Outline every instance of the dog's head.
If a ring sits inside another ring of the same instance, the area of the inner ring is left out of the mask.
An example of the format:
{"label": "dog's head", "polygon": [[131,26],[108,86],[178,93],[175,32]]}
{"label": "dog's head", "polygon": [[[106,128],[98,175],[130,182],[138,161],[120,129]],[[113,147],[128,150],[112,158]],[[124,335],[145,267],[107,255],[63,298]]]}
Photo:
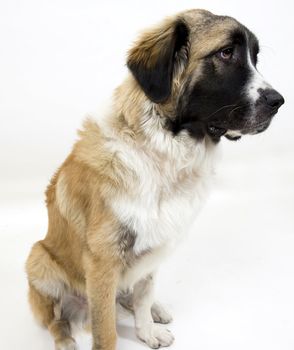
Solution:
{"label": "dog's head", "polygon": [[173,18],[167,20],[157,27],[143,34],[134,47],[130,50],[127,63],[129,68],[140,87],[151,101],[162,106],[169,105],[173,106],[172,112],[167,121],[166,126],[176,134],[183,130],[188,130],[191,135],[196,138],[202,138],[207,135],[217,142],[223,134],[230,139],[238,139],[244,134],[254,134],[264,131],[269,125],[273,117],[284,102],[283,97],[266,82],[256,68],[259,46],[258,41],[254,34],[233,18],[215,15],[203,10],[192,10],[184,12]]}

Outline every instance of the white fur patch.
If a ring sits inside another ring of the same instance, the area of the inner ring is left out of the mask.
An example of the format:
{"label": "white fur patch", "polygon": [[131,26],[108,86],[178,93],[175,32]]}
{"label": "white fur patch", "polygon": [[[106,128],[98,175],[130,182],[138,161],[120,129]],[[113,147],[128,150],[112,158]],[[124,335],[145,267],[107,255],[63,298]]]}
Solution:
{"label": "white fur patch", "polygon": [[[163,135],[159,135],[160,140],[155,140],[151,144],[158,148],[166,147],[166,159],[157,161],[151,150],[135,149],[122,142],[116,144],[118,157],[135,172],[138,178],[138,184],[133,183],[129,186],[137,186],[134,196],[118,196],[110,204],[118,219],[136,233],[136,239],[134,250],[137,255],[147,250],[153,249],[182,236],[189,228],[207,195],[208,182],[212,171],[211,156],[211,151],[205,141],[195,143],[188,153],[179,140],[177,145],[164,145]],[[165,137],[173,137],[165,135]]]}
{"label": "white fur patch", "polygon": [[264,79],[262,75],[258,72],[256,68],[253,64],[252,62],[250,53],[248,48],[247,55],[247,57],[248,65],[252,74],[251,79],[247,87],[247,94],[252,101],[253,105],[255,103],[260,96],[260,94],[257,90],[262,89],[270,88],[270,86]]}
{"label": "white fur patch", "polygon": [[153,104],[148,102],[144,109],[145,115],[143,131],[147,140],[145,144],[130,144],[104,126],[103,130],[107,135],[108,143],[106,147],[114,154],[131,170],[135,173],[138,180],[129,184],[131,194],[118,194],[109,204],[119,220],[133,231],[136,235],[134,250],[135,254],[139,255],[147,251],[151,251],[139,260],[132,269],[128,270],[121,280],[120,287],[124,289],[132,285],[147,274],[155,270],[167,248],[175,244],[188,231],[204,201],[206,197],[213,168],[216,146],[209,140],[195,141],[184,131],[175,137],[162,127],[160,118],[154,110]]}
{"label": "white fur patch", "polygon": [[233,138],[235,137],[239,137],[243,135],[242,134],[240,130],[228,130],[225,135],[227,135]]}
{"label": "white fur patch", "polygon": [[158,266],[163,260],[170,252],[171,248],[168,244],[161,247],[153,249],[153,251],[144,255],[140,258],[138,260],[133,266],[129,268],[121,275],[119,283],[119,289],[126,291],[133,288],[136,282],[145,277],[149,274],[155,272]]}

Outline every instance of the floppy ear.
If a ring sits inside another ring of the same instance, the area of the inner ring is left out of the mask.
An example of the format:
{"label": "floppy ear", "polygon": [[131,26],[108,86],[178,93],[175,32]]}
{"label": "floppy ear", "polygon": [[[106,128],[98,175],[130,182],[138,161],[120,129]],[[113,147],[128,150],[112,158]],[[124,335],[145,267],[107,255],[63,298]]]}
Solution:
{"label": "floppy ear", "polygon": [[[171,93],[173,75],[177,65],[181,64],[180,60],[187,60],[187,48],[189,29],[182,19],[173,20],[169,20],[159,27],[153,30],[143,34],[135,46],[129,52],[127,65],[138,83],[149,99],[156,103],[161,103],[166,101],[169,97]],[[183,55],[180,54],[181,49],[185,49]]]}

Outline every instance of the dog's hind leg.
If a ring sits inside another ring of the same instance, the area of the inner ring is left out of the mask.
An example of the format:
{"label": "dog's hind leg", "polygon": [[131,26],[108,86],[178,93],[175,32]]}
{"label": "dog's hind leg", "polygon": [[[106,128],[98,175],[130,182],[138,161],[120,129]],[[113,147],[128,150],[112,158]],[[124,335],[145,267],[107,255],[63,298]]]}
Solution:
{"label": "dog's hind leg", "polygon": [[55,342],[55,346],[56,350],[77,350],[75,341],[72,336],[71,329],[70,320],[63,317],[63,314],[61,304],[61,297],[64,292],[64,279],[61,279],[62,271],[44,247],[40,241],[33,246],[30,256],[27,261],[26,267],[29,280],[29,300],[33,313],[36,318],[43,326],[47,328],[53,337]]}
{"label": "dog's hind leg", "polygon": [[62,314],[60,306],[55,300],[47,296],[42,295],[34,286],[30,285],[29,294],[29,299],[31,306],[33,312],[38,321],[49,330],[55,341],[56,350],[75,350],[76,348],[75,340],[72,338],[71,331],[71,327],[69,321],[65,319],[62,319]]}

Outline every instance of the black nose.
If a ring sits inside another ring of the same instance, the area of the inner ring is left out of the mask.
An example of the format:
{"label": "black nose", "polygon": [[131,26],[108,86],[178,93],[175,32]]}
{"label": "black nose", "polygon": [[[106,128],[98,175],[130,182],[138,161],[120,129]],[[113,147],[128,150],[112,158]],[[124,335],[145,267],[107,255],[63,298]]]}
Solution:
{"label": "black nose", "polygon": [[282,105],[285,103],[283,96],[273,89],[266,89],[261,91],[261,96],[264,102],[269,106],[275,109],[277,109]]}

